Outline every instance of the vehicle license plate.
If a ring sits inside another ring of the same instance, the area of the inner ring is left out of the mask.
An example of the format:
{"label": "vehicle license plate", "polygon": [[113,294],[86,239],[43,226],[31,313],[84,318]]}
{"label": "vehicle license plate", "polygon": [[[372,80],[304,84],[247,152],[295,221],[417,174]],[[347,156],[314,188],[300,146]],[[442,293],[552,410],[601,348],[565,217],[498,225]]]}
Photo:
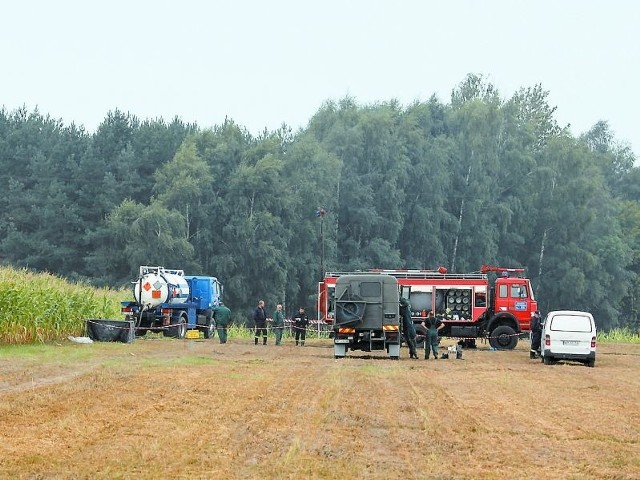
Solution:
{"label": "vehicle license plate", "polygon": [[335,339],[335,343],[338,344],[345,344],[349,343],[349,339]]}
{"label": "vehicle license plate", "polygon": [[575,346],[579,345],[579,341],[570,341],[565,340],[564,342],[563,340],[563,345],[570,345]]}

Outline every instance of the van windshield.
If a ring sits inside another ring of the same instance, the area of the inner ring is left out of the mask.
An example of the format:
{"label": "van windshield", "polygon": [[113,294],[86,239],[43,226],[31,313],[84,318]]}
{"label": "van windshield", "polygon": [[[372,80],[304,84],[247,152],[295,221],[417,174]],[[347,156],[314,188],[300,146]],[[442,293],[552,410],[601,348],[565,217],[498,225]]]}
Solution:
{"label": "van windshield", "polygon": [[592,330],[591,322],[590,318],[582,315],[556,315],[552,317],[550,328],[553,331],[583,332],[591,332]]}

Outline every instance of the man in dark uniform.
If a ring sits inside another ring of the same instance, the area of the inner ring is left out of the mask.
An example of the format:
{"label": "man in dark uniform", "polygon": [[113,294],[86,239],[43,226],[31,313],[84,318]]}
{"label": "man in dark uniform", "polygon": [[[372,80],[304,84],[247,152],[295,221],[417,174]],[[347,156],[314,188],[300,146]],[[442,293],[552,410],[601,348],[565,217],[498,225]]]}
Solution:
{"label": "man in dark uniform", "polygon": [[532,313],[530,325],[530,338],[531,342],[530,351],[530,359],[534,359],[540,356],[541,344],[542,327],[542,323],[541,316],[539,310]]}
{"label": "man in dark uniform", "polygon": [[402,297],[400,300],[400,317],[402,324],[403,334],[409,348],[411,359],[418,359],[416,344],[415,340],[416,338],[416,332],[411,315],[411,310],[409,302],[406,298]]}
{"label": "man in dark uniform", "polygon": [[263,345],[267,344],[266,314],[264,309],[265,303],[263,300],[260,300],[253,314],[253,318],[255,326],[255,335],[254,337],[255,345],[258,345],[259,337],[261,333],[263,340]]}
{"label": "man in dark uniform", "polygon": [[434,312],[430,311],[427,318],[422,324],[427,330],[427,334],[425,338],[425,360],[428,360],[430,351],[433,352],[434,359],[438,359],[438,331],[446,326],[439,319],[434,316]]}
{"label": "man in dark uniform", "polygon": [[216,327],[218,334],[220,344],[223,344],[227,342],[227,329],[231,319],[231,310],[220,301],[220,305],[214,308],[213,313],[213,317],[215,320]]}
{"label": "man in dark uniform", "polygon": [[307,326],[309,325],[309,321],[308,317],[305,313],[304,307],[300,307],[298,313],[293,317],[295,334],[295,339],[296,345],[304,346]]}

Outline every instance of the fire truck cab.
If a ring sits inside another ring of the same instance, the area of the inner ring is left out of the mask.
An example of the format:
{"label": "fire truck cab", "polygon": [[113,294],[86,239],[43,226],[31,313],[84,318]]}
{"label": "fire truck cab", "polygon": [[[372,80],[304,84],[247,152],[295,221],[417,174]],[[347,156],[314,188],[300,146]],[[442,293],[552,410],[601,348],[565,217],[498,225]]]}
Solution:
{"label": "fire truck cab", "polygon": [[[319,286],[318,304],[319,319],[329,324],[335,323],[335,286],[337,278],[343,275],[371,274],[375,273],[393,276],[398,280],[399,295],[408,299],[411,305],[412,318],[419,335],[425,333],[421,323],[429,311],[433,311],[436,316],[442,319],[445,326],[439,333],[443,336],[457,338],[468,344],[474,344],[477,338],[487,339],[493,348],[505,350],[515,348],[520,335],[528,331],[531,315],[538,307],[529,279],[522,277],[524,269],[483,266],[480,272],[462,274],[448,273],[444,266],[436,270],[384,270],[376,269],[365,272],[328,272]],[[490,274],[496,274],[495,281],[489,278]]]}

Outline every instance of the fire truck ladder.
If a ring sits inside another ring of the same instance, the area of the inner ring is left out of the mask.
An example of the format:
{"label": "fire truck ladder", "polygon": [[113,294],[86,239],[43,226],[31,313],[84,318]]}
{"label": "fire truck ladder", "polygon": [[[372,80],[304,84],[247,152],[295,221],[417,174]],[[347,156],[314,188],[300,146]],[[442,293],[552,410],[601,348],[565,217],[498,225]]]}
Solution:
{"label": "fire truck ladder", "polygon": [[369,275],[373,273],[377,273],[384,274],[403,279],[449,279],[453,280],[468,279],[486,279],[487,275],[481,272],[467,273],[443,273],[433,270],[419,270],[374,269],[366,271],[346,272],[326,272],[326,278],[335,278],[346,275]]}

